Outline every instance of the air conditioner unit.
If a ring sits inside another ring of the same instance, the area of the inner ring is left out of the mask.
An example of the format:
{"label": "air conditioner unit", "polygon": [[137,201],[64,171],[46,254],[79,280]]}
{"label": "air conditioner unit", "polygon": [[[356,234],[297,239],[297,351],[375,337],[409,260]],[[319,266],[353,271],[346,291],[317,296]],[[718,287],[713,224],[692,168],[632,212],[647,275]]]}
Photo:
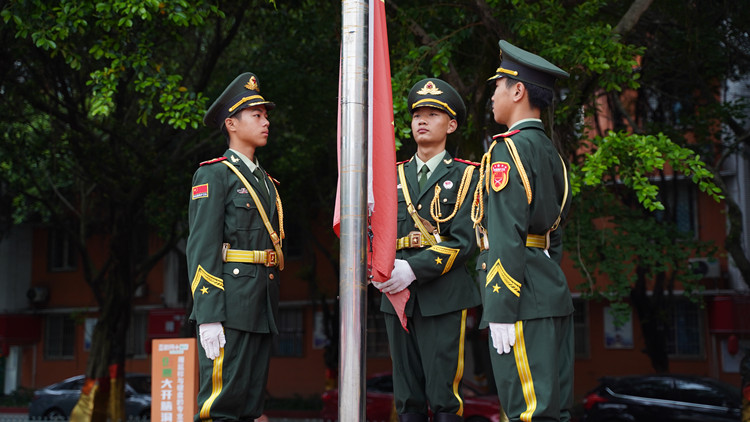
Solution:
{"label": "air conditioner unit", "polygon": [[720,278],[720,265],[718,259],[714,258],[706,257],[698,257],[694,258],[689,258],[689,264],[695,274],[701,274],[703,278]]}
{"label": "air conditioner unit", "polygon": [[41,303],[45,302],[48,298],[49,292],[48,288],[44,287],[31,287],[27,292],[27,298],[33,303]]}

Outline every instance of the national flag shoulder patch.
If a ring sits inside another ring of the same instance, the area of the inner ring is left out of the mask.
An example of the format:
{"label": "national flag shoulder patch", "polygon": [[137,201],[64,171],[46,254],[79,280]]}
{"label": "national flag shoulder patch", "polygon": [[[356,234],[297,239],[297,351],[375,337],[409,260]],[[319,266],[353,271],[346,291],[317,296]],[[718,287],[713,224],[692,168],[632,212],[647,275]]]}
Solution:
{"label": "national flag shoulder patch", "polygon": [[192,200],[203,198],[207,198],[209,196],[208,185],[209,184],[200,184],[202,185],[193,186],[192,189]]}
{"label": "national flag shoulder patch", "polygon": [[497,192],[501,190],[507,185],[510,171],[510,167],[509,163],[505,162],[496,162],[491,164],[491,175],[492,187],[495,192]]}

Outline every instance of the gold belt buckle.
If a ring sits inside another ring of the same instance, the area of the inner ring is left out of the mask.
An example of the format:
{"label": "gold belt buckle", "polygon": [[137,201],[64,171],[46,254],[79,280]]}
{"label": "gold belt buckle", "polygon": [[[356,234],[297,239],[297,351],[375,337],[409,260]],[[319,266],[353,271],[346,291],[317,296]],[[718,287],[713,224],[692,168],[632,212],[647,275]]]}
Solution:
{"label": "gold belt buckle", "polygon": [[409,240],[409,247],[414,248],[420,248],[422,245],[422,236],[421,232],[417,231],[413,231],[408,234]]}
{"label": "gold belt buckle", "polygon": [[272,267],[277,265],[278,264],[277,259],[277,255],[275,250],[268,249],[266,250],[265,251],[266,257],[264,265],[267,267]]}

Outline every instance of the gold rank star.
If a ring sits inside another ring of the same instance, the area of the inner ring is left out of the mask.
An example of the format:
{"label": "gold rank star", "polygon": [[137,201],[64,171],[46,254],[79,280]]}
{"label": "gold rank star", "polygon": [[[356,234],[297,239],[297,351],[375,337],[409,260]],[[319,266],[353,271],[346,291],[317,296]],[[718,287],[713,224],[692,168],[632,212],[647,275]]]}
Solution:
{"label": "gold rank star", "polygon": [[440,257],[436,257],[435,261],[437,265],[441,265],[442,263],[442,258]]}
{"label": "gold rank star", "polygon": [[498,284],[494,284],[496,285],[493,285],[493,293],[499,293],[500,289],[500,286]]}
{"label": "gold rank star", "polygon": [[204,285],[201,289],[201,293],[203,294],[207,294],[208,292],[208,288],[205,286]]}

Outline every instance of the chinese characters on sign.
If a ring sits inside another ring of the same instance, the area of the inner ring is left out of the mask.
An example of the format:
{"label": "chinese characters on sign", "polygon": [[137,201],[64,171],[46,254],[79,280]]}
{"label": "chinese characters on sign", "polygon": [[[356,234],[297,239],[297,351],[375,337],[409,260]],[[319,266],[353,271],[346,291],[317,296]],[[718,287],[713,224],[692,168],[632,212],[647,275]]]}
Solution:
{"label": "chinese characters on sign", "polygon": [[151,420],[155,422],[191,422],[196,412],[197,382],[196,351],[196,340],[192,338],[174,338],[172,339],[157,339],[153,340],[152,371],[152,401]]}

